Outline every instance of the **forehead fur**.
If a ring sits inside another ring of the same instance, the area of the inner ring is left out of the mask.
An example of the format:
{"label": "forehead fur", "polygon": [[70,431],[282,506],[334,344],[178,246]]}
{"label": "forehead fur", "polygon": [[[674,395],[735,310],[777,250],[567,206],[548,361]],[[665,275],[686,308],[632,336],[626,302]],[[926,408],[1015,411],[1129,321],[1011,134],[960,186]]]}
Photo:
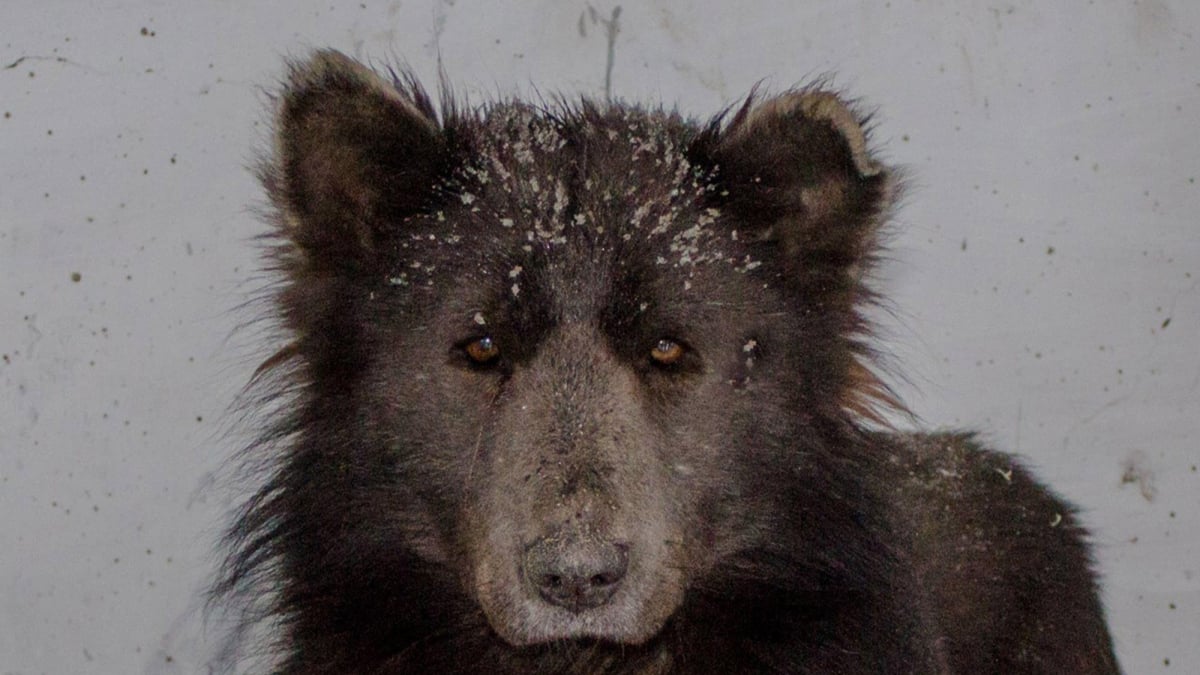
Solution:
{"label": "forehead fur", "polygon": [[709,129],[662,111],[628,107],[561,104],[553,108],[513,102],[493,105],[469,115],[446,120],[446,128],[460,144],[465,162],[443,183],[444,206],[431,213],[411,216],[409,226],[425,221],[419,240],[456,244],[468,237],[473,244],[485,243],[493,255],[498,248],[529,254],[537,252],[551,259],[589,260],[597,264],[620,254],[634,254],[643,259],[652,252],[652,264],[688,272],[698,265],[723,262],[744,270],[756,268],[757,262],[737,254],[739,234],[735,228],[716,226],[722,219],[715,167],[694,159],[695,148],[704,142]]}

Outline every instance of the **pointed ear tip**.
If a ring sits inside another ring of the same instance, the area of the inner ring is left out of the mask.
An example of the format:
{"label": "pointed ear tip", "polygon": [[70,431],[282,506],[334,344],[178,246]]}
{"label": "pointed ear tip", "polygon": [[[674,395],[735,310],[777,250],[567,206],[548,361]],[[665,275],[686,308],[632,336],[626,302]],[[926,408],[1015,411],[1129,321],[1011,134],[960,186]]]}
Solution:
{"label": "pointed ear tip", "polygon": [[289,103],[310,94],[365,95],[379,98],[399,107],[407,114],[424,120],[432,127],[436,127],[436,118],[431,106],[426,105],[427,94],[412,70],[403,67],[399,72],[389,67],[382,72],[335,49],[322,49],[313,52],[306,58],[289,61],[287,75],[277,98],[278,109],[285,109]]}
{"label": "pointed ear tip", "polygon": [[307,58],[297,61],[303,66],[315,69],[349,69],[358,70],[364,68],[358,61],[339,50],[331,48],[321,48],[310,53]]}
{"label": "pointed ear tip", "polygon": [[837,92],[823,88],[819,81],[814,87],[791,90],[760,103],[750,113],[749,118],[771,117],[798,113],[806,119],[823,121],[831,125],[844,139],[859,172],[865,177],[872,177],[887,173],[887,167],[873,158],[868,141],[868,116],[860,112],[855,101],[847,99]]}
{"label": "pointed ear tip", "polygon": [[306,57],[292,60],[288,63],[287,90],[291,92],[301,91],[317,87],[336,79],[352,78],[368,81],[377,76],[369,68],[336,49],[325,48],[314,51]]}
{"label": "pointed ear tip", "polygon": [[762,120],[798,114],[806,118],[828,121],[845,136],[865,135],[869,115],[860,113],[857,102],[829,89],[821,88],[821,82],[813,86],[793,89],[774,96],[762,97],[755,87],[743,105],[744,111],[739,117],[740,126],[752,127]]}

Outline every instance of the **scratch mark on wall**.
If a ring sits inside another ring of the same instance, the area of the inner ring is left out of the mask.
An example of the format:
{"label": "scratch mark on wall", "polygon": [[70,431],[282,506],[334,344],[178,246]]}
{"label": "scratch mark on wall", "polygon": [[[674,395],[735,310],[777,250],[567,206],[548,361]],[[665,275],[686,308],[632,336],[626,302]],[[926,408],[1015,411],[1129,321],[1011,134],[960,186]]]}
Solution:
{"label": "scratch mark on wall", "polygon": [[43,335],[36,325],[37,314],[30,314],[26,319],[26,325],[31,335],[30,339],[25,343],[25,353],[28,359],[32,359],[35,357],[38,343],[42,340]]}
{"label": "scratch mark on wall", "polygon": [[432,6],[433,22],[433,36],[430,46],[436,59],[438,70],[441,73],[443,69],[442,54],[440,44],[440,40],[445,30],[448,15],[446,8],[454,5],[455,0],[440,0]]}
{"label": "scratch mark on wall", "polygon": [[1075,432],[1091,423],[1108,411],[1118,406],[1128,399],[1130,395],[1124,395],[1115,398],[1107,402],[1094,411],[1078,421],[1067,430],[1063,437],[1063,446],[1064,451],[1069,445],[1071,439]]}
{"label": "scratch mark on wall", "polygon": [[593,25],[599,25],[604,26],[607,43],[607,49],[605,75],[605,101],[612,101],[612,75],[615,59],[615,43],[620,30],[619,18],[623,7],[618,5],[613,8],[609,17],[605,19],[589,2],[585,13],[581,13],[578,26],[581,37],[586,37],[587,33],[586,28],[585,15]]}
{"label": "scratch mark on wall", "polygon": [[16,68],[27,61],[43,61],[63,64],[91,70],[83,64],[75,62],[61,56],[53,56],[23,55],[7,65],[3,66],[3,70],[11,70]]}
{"label": "scratch mark on wall", "polygon": [[1157,493],[1155,481],[1155,473],[1145,452],[1138,450],[1132,453],[1125,461],[1122,466],[1123,470],[1121,478],[1121,486],[1132,483],[1137,485],[1141,494],[1146,501],[1153,502]]}

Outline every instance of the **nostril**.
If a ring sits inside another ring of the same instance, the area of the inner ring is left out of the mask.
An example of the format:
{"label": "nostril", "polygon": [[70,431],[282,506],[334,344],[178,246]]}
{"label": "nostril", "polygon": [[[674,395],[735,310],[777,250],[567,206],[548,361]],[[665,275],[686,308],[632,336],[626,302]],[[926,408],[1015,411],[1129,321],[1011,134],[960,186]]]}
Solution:
{"label": "nostril", "polygon": [[537,541],[526,550],[524,564],[526,577],[532,590],[546,602],[576,612],[603,605],[615,594],[628,568],[628,546],[587,538],[546,537]]}

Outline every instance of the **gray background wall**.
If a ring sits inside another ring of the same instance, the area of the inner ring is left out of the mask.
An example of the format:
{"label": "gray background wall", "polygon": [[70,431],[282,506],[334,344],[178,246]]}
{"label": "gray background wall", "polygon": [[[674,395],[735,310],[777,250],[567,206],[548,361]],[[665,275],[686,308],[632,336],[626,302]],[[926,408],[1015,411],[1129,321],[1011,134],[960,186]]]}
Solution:
{"label": "gray background wall", "polygon": [[[505,3],[461,0],[250,2],[0,0],[0,673],[201,673],[214,643],[196,611],[221,519],[234,497],[211,479],[239,440],[226,432],[227,407],[265,349],[248,334],[229,335],[251,313],[235,309],[258,284],[251,238],[263,228],[250,211],[261,199],[246,166],[265,139],[266,89],[281,75],[282,57],[325,45],[380,62],[402,59],[431,82],[440,64],[470,99],[537,90],[603,95],[608,45],[603,24],[617,6],[612,0]],[[885,273],[897,313],[884,319],[883,343],[908,379],[898,386],[925,422],[981,428],[995,445],[1024,454],[1057,489],[1080,505],[1093,529],[1118,651],[1129,673],[1200,672],[1200,231],[1200,2],[1172,1],[893,0],[889,2],[624,2],[610,75],[613,94],[708,115],[742,96],[762,78],[776,89],[823,74],[879,111],[875,139],[911,179]]]}

